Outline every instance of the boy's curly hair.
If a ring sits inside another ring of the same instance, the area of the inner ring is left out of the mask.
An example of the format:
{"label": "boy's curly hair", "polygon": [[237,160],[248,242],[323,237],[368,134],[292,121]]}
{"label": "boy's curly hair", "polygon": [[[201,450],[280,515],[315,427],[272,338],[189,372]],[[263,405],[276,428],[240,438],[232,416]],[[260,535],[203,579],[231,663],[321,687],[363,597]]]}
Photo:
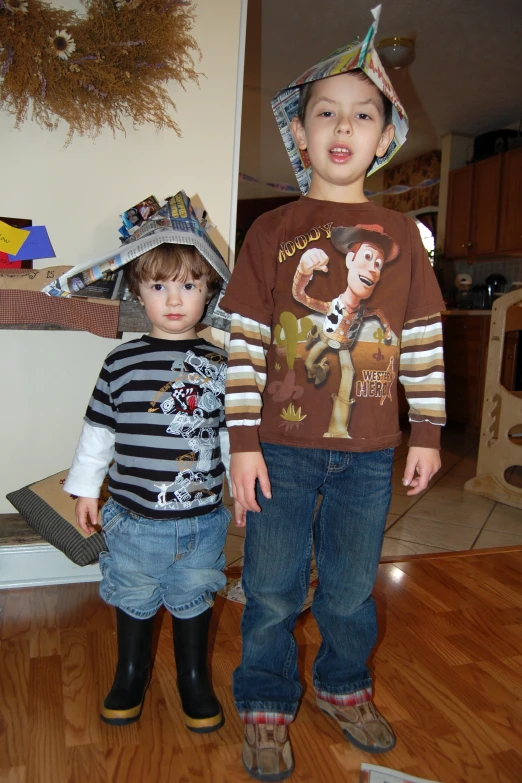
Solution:
{"label": "boy's curly hair", "polygon": [[129,290],[138,297],[140,283],[151,281],[178,280],[183,281],[191,277],[196,280],[206,276],[209,299],[220,288],[222,280],[218,274],[193,245],[185,245],[169,243],[164,243],[147,252],[125,266],[125,274]]}
{"label": "boy's curly hair", "polygon": [[[315,81],[306,83],[300,86],[300,91],[298,108],[298,112],[297,116],[303,125],[305,120],[306,109],[311,97],[313,88],[317,80]],[[391,101],[379,90],[382,106],[383,128],[392,123],[392,113],[393,105]],[[355,69],[348,72],[361,80],[366,81],[375,86],[373,81],[360,69]]]}

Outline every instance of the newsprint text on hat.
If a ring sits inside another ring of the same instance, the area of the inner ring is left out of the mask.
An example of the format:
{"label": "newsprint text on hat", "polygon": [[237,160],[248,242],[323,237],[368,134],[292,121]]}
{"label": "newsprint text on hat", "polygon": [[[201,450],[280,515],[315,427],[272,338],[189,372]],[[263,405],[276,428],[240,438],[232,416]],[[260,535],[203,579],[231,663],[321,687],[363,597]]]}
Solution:
{"label": "newsprint text on hat", "polygon": [[73,297],[79,288],[88,290],[89,285],[102,279],[105,273],[115,271],[144,253],[163,243],[172,243],[193,245],[220,276],[222,284],[207,306],[202,324],[229,331],[231,316],[220,308],[220,303],[231,274],[221,254],[198,219],[189,198],[182,189],[176,195],[169,198],[164,205],[138,227],[122,246],[105,254],[101,258],[87,261],[72,268],[51,283],[43,288],[42,292],[55,297]]}

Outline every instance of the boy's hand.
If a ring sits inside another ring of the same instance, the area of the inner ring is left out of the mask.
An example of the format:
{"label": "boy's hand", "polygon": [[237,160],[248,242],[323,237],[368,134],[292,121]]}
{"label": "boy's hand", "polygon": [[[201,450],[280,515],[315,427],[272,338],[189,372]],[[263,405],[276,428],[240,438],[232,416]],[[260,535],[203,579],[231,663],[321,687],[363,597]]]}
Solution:
{"label": "boy's hand", "polygon": [[98,499],[96,498],[79,497],[76,504],[76,520],[83,532],[89,535],[100,529],[100,524],[98,508]]}
{"label": "boy's hand", "polygon": [[302,255],[298,267],[298,271],[303,274],[308,275],[312,274],[316,270],[326,272],[328,266],[329,258],[323,250],[319,248],[311,248]]}
{"label": "boy's hand", "polygon": [[234,511],[234,518],[235,526],[240,527],[245,527],[246,523],[246,509],[243,508],[239,502],[234,499],[233,503]]}
{"label": "boy's hand", "polygon": [[231,455],[230,475],[232,483],[233,497],[245,510],[261,512],[255,496],[256,479],[259,481],[260,488],[265,498],[271,498],[271,487],[265,462],[261,452],[236,452]]}
{"label": "boy's hand", "polygon": [[421,447],[410,447],[408,453],[403,479],[403,485],[413,487],[407,493],[408,496],[416,495],[427,488],[428,484],[431,479],[441,467],[440,453],[437,449]]}

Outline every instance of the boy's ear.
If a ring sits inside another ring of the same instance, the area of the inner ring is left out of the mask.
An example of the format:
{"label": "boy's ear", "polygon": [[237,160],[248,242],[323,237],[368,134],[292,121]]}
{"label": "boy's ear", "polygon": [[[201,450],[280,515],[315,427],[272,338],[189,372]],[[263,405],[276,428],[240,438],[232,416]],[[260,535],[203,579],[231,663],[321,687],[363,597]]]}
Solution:
{"label": "boy's ear", "polygon": [[383,131],[379,144],[376,151],[376,157],[381,157],[385,154],[389,147],[394,137],[395,133],[395,128],[393,124],[389,124]]}
{"label": "boy's ear", "polygon": [[293,117],[291,123],[291,130],[294,137],[297,143],[298,148],[302,150],[307,148],[306,136],[304,127],[302,121],[297,117]]}

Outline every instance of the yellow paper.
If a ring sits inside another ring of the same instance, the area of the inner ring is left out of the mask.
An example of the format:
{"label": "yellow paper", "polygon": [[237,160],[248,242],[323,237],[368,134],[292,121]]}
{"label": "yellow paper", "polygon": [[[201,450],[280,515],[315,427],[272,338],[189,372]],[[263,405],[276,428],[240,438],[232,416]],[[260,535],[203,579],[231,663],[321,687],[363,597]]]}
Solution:
{"label": "yellow paper", "polygon": [[10,226],[4,222],[0,220],[0,251],[11,255],[15,255],[18,253],[24,242],[30,233],[28,230],[21,229]]}

